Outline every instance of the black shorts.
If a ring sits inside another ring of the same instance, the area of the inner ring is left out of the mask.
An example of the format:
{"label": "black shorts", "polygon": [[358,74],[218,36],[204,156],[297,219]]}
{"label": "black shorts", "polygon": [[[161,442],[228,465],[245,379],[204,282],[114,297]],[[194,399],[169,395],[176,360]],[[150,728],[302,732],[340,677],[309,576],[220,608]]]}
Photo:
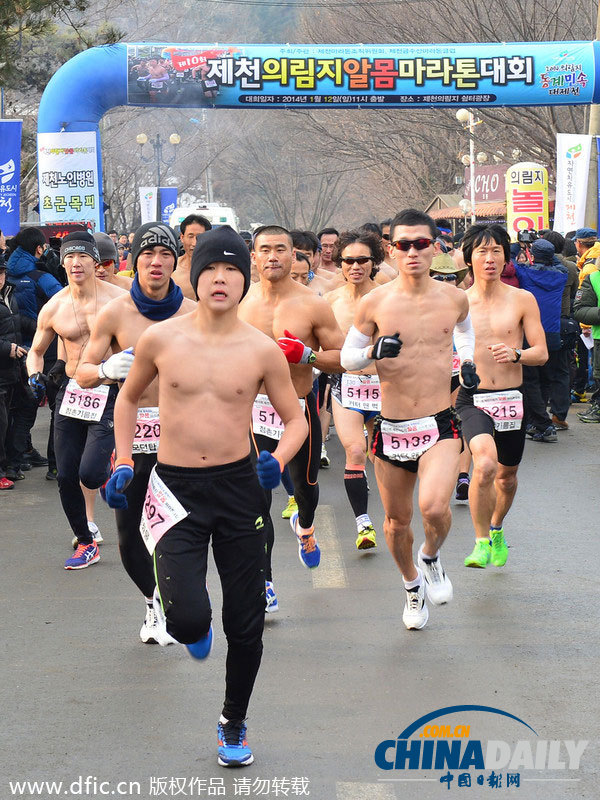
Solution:
{"label": "black shorts", "polygon": [[460,376],[458,375],[452,375],[451,378],[451,394],[459,388],[460,384]]}
{"label": "black shorts", "polygon": [[[516,466],[520,464],[524,450],[526,430],[525,420],[523,420],[520,429],[508,431],[496,431],[492,417],[474,405],[473,398],[474,393],[487,394],[503,390],[495,389],[480,389],[476,391],[467,391],[462,385],[458,393],[456,404],[456,409],[461,419],[463,432],[467,445],[476,436],[480,434],[489,434],[494,438],[497,450],[498,462],[504,466]],[[521,391],[521,387],[516,387],[516,391]],[[514,391],[515,389],[507,389],[504,391]]]}
{"label": "black shorts", "polygon": [[[391,458],[384,454],[383,449],[383,440],[381,434],[381,424],[383,421],[394,422],[406,422],[411,420],[401,420],[385,418],[379,415],[375,421],[373,434],[372,453],[377,457],[385,461],[412,473],[417,473],[420,458],[403,461]],[[460,421],[453,407],[451,407],[433,415],[438,427],[439,435],[438,441],[449,439],[460,440],[462,435]]]}

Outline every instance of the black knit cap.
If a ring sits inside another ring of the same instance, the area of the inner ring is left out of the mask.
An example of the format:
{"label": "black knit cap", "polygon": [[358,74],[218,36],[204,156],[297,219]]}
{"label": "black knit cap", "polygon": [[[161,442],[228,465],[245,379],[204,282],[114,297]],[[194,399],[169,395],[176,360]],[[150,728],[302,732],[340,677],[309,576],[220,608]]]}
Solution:
{"label": "black knit cap", "polygon": [[101,261],[96,242],[92,234],[87,231],[76,231],[67,235],[61,240],[60,255],[60,263],[63,264],[65,256],[72,253],[85,253],[89,255],[98,263]]}
{"label": "black knit cap", "polygon": [[131,252],[133,268],[136,269],[137,260],[142,250],[159,246],[165,247],[173,253],[175,260],[178,258],[179,248],[177,238],[171,227],[163,223],[154,222],[144,224],[137,229],[131,245]]}
{"label": "black knit cap", "polygon": [[244,277],[244,288],[242,298],[246,294],[250,286],[251,278],[251,261],[249,249],[241,236],[227,224],[198,235],[193,253],[190,274],[190,281],[197,298],[197,282],[202,271],[211,264],[221,262],[232,264],[240,270]]}

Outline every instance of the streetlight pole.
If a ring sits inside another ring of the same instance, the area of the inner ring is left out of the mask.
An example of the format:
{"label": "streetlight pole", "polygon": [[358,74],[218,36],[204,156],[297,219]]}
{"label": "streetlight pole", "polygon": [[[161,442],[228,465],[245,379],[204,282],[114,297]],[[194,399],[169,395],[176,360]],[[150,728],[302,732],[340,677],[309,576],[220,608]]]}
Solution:
{"label": "streetlight pole", "polygon": [[471,223],[473,226],[476,222],[475,195],[475,150],[474,129],[477,122],[472,111],[465,109],[458,109],[455,116],[460,123],[464,125],[465,129],[469,131],[469,155],[470,177],[470,193],[471,215]]}
{"label": "streetlight pole", "polygon": [[[145,133],[137,134],[136,140],[140,147],[140,158],[145,163],[155,162],[157,181],[157,189],[161,184],[161,164],[167,167],[174,163],[176,159],[176,151],[174,150],[172,158],[165,158],[163,154],[163,149],[164,143],[160,136],[159,132],[154,139],[148,137]],[[181,140],[178,134],[172,133],[169,138],[169,141],[174,148],[179,144]],[[143,147],[147,142],[153,147],[153,155],[147,157],[143,155]]]}

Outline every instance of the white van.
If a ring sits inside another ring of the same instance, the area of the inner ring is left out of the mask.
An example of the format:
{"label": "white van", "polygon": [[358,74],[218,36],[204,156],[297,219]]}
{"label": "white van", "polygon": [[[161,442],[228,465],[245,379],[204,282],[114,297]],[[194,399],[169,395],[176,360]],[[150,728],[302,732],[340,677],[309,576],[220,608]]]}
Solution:
{"label": "white van", "polygon": [[176,207],[170,216],[169,221],[171,227],[179,226],[184,219],[191,214],[196,214],[204,217],[208,219],[215,228],[221,225],[230,225],[235,231],[239,231],[239,221],[233,208],[224,206],[218,203],[206,203],[187,206]]}

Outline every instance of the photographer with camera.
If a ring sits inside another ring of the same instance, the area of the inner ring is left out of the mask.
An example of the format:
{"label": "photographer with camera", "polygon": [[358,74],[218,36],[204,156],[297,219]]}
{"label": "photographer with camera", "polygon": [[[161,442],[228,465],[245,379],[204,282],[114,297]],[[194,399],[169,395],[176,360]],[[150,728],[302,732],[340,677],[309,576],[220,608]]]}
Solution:
{"label": "photographer with camera", "polygon": [[[28,351],[21,343],[21,327],[22,321],[16,300],[14,287],[6,282],[6,265],[3,258],[0,262],[0,490],[12,489],[15,483],[6,476],[6,471],[19,465],[21,454],[16,453],[10,414],[10,407],[13,390],[21,383],[23,358]],[[23,317],[23,323],[27,325],[28,319]]]}

